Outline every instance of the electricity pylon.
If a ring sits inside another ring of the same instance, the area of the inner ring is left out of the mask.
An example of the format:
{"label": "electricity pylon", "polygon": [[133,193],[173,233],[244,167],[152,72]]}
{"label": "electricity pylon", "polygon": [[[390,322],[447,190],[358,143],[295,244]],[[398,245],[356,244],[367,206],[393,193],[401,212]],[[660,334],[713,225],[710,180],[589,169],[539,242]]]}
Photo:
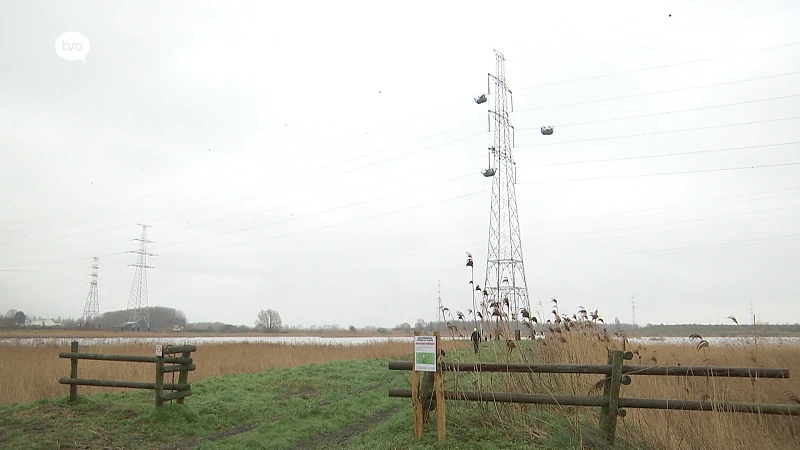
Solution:
{"label": "electricity pylon", "polygon": [[[516,164],[512,156],[513,138],[513,127],[509,118],[509,101],[512,94],[505,80],[505,57],[495,49],[496,61],[496,75],[489,74],[489,83],[494,82],[493,96],[494,100],[494,109],[489,111],[490,129],[494,128],[494,145],[489,148],[489,167],[483,173],[484,177],[493,177],[489,223],[489,235],[483,309],[485,314],[504,314],[515,326],[515,336],[519,336],[519,313],[522,308],[530,309],[523,259],[520,229],[515,190],[516,176]],[[486,98],[482,96],[475,100],[479,104],[485,102]]]}
{"label": "electricity pylon", "polygon": [[98,288],[99,266],[99,257],[93,257],[93,263],[91,267],[92,271],[89,284],[90,286],[85,305],[84,311],[81,320],[83,324],[87,324],[99,316],[99,293]]}
{"label": "electricity pylon", "polygon": [[138,224],[142,227],[141,239],[131,239],[139,242],[139,249],[127,252],[138,254],[137,263],[129,265],[136,268],[130,294],[127,309],[131,312],[130,321],[134,329],[143,319],[148,330],[150,330],[149,313],[149,303],[147,287],[146,269],[153,267],[147,265],[147,256],[157,256],[147,252],[146,244],[154,242],[147,240],[147,229],[149,225]]}

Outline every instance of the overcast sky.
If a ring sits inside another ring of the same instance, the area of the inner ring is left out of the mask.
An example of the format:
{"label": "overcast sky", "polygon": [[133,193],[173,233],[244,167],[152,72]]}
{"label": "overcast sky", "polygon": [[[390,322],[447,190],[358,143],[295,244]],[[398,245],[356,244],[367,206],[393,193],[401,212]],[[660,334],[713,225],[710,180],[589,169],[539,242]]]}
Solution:
{"label": "overcast sky", "polygon": [[[100,311],[125,309],[133,280],[138,223],[150,224],[148,291],[150,304],[182,309],[191,321],[217,321],[251,325],[260,309],[276,308],[287,325],[387,326],[436,317],[439,280],[443,304],[455,310],[471,307],[465,251],[474,253],[477,283],[485,276],[491,180],[481,176],[492,140],[487,121],[488,104],[476,105],[472,98],[487,91],[487,72],[494,72],[494,48],[505,53],[507,80],[513,92],[518,205],[528,287],[534,308],[556,296],[565,312],[582,306],[629,323],[634,294],[637,323],[729,323],[729,314],[747,320],[751,303],[760,321],[800,322],[800,97],[800,4],[794,0],[764,0],[491,2],[310,2],[116,2],[8,0],[0,20],[0,310],[17,309],[36,316],[80,317],[86,300],[91,257],[100,256]],[[62,60],[54,51],[56,39],[67,30],[85,34],[91,45],[85,62]],[[540,126],[554,125],[554,135],[542,136]]]}

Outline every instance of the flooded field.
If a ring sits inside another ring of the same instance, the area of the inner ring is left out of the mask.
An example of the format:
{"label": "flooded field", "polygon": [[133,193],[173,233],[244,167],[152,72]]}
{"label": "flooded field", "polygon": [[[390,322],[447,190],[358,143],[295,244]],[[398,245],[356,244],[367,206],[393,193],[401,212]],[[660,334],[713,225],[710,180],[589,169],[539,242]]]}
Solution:
{"label": "flooded field", "polygon": [[120,345],[127,344],[143,344],[180,345],[258,343],[276,344],[315,345],[333,345],[352,346],[391,342],[412,342],[413,337],[330,337],[308,336],[225,336],[183,337],[178,336],[174,337],[149,337],[89,338],[4,338],[0,339],[0,345],[26,345],[30,346],[43,345],[62,345],[69,346],[72,341],[77,340],[80,346]]}
{"label": "flooded field", "polygon": [[[762,345],[793,345],[800,346],[800,337],[709,337],[702,338],[711,345],[752,345],[757,344]],[[679,345],[694,345],[698,342],[687,337],[642,337],[640,338],[628,338],[628,343],[645,345],[650,344]]]}
{"label": "flooded field", "polygon": [[[220,336],[186,337],[177,336],[173,337],[120,337],[84,338],[37,337],[31,338],[0,338],[0,345],[25,345],[29,346],[44,345],[68,346],[75,339],[82,346],[118,345],[125,344],[148,344],[181,345],[257,343],[274,344],[356,346],[361,345],[392,342],[412,342],[413,337],[330,337],[308,336]],[[751,345],[755,343],[775,345],[800,345],[800,337],[738,337],[734,338],[724,337],[708,337],[704,339],[711,345]],[[628,339],[629,343],[643,345],[652,344],[695,345],[689,337],[638,337]],[[443,336],[443,340],[451,338]]]}

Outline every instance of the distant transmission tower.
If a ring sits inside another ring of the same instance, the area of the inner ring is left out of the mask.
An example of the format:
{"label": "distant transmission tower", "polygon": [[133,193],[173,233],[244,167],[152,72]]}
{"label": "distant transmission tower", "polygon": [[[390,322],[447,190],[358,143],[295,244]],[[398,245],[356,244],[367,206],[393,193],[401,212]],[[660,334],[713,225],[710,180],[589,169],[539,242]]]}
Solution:
{"label": "distant transmission tower", "polygon": [[635,302],[635,297],[632,293],[631,296],[631,303],[632,321],[632,325],[635,326],[636,324]]}
{"label": "distant transmission tower", "polygon": [[[515,336],[519,336],[519,312],[522,307],[530,310],[523,260],[520,229],[515,191],[516,175],[516,165],[512,155],[513,128],[509,119],[509,98],[512,93],[506,83],[505,74],[505,57],[495,49],[496,61],[496,75],[489,74],[489,83],[494,80],[494,110],[489,111],[491,129],[492,118],[494,123],[494,145],[489,148],[489,167],[482,174],[487,177],[493,177],[492,187],[486,277],[484,285],[484,315],[488,305],[498,301],[499,307],[515,322]],[[487,100],[482,96],[474,100],[480,104]]]}
{"label": "distant transmission tower", "polygon": [[147,225],[139,224],[142,228],[141,238],[131,240],[139,241],[139,249],[127,253],[134,253],[138,255],[136,264],[128,265],[136,268],[130,294],[127,308],[131,313],[129,321],[135,329],[138,325],[143,319],[148,330],[150,329],[149,314],[149,304],[147,286],[146,269],[153,267],[147,265],[147,256],[157,256],[147,252],[146,244],[154,242],[147,240],[147,228],[151,227]]}
{"label": "distant transmission tower", "polygon": [[436,321],[437,323],[437,327],[439,321],[446,322],[444,319],[443,309],[442,305],[441,288],[441,284],[440,279],[437,283],[437,298],[438,304],[437,317]]}
{"label": "distant transmission tower", "polygon": [[89,284],[90,286],[85,305],[84,311],[82,317],[82,323],[86,324],[90,322],[94,319],[99,316],[99,293],[98,288],[99,266],[99,257],[93,257],[93,263],[91,267],[92,271]]}

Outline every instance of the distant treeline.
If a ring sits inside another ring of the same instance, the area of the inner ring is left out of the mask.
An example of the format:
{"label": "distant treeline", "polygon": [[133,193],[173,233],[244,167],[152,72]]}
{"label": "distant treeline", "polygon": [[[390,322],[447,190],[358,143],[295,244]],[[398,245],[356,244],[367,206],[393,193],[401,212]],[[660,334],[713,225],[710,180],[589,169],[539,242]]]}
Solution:
{"label": "distant treeline", "polygon": [[635,329],[619,326],[628,336],[655,337],[687,337],[695,333],[705,337],[743,337],[747,336],[778,337],[800,336],[800,324],[782,325],[766,324],[746,325],[742,324],[738,325],[734,324],[715,325],[701,324],[657,325],[650,324]]}
{"label": "distant treeline", "polygon": [[[627,336],[634,337],[687,337],[695,333],[705,337],[733,337],[742,336],[781,337],[800,336],[800,324],[783,325],[767,324],[746,325],[742,324],[723,324],[719,325],[701,324],[649,324],[642,326],[616,321],[610,323],[596,322],[599,330],[605,329],[608,333],[623,333]],[[395,326],[394,330],[410,331],[415,330],[425,331],[446,330],[446,324],[442,322],[431,321],[427,322],[420,319],[413,325],[406,323]],[[471,321],[456,321],[457,330],[463,334],[479,324]],[[546,331],[554,325],[546,322],[536,326],[536,333]],[[524,336],[530,334],[530,330],[525,327],[521,327]]]}
{"label": "distant treeline", "polygon": [[[183,311],[167,307],[154,306],[148,308],[150,328],[154,331],[162,331],[171,330],[176,326],[181,327],[185,327],[187,323],[187,318]],[[72,319],[64,321],[63,326],[67,328],[83,327],[90,328],[111,329],[116,328],[131,319],[131,310],[118,310],[105,312],[98,317],[86,323],[81,323],[81,321]]]}

